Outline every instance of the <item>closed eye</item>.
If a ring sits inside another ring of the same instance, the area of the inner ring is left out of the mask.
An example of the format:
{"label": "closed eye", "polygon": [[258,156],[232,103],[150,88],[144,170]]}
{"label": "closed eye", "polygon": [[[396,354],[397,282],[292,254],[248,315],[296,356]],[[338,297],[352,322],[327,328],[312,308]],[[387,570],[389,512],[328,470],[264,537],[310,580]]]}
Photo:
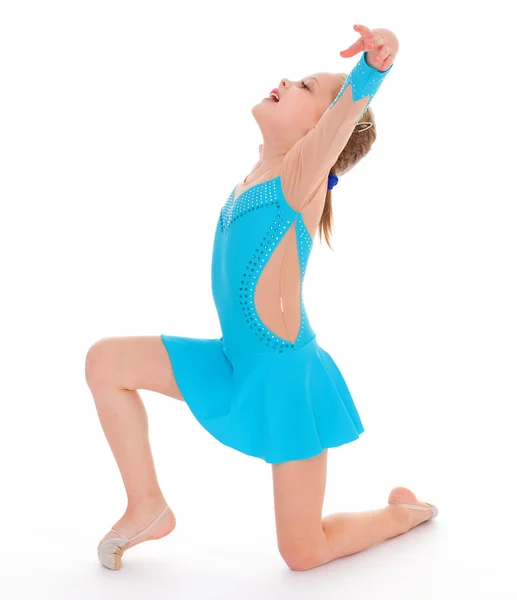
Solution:
{"label": "closed eye", "polygon": [[304,88],[308,90],[310,90],[310,87],[308,86],[302,81],[301,84],[302,84],[302,88]]}

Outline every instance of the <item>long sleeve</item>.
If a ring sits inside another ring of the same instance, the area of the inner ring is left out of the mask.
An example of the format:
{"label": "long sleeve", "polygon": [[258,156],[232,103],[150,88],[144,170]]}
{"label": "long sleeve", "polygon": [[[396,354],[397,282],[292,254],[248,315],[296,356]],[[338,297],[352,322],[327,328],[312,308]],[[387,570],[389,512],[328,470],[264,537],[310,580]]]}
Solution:
{"label": "long sleeve", "polygon": [[366,60],[366,52],[363,52],[360,59],[349,75],[332,103],[323,114],[316,126],[295,144],[284,157],[281,169],[281,176],[284,194],[289,204],[296,210],[301,210],[320,183],[328,174],[352,134],[355,127],[362,117],[387,74],[391,71],[393,64],[385,72],[369,66]]}

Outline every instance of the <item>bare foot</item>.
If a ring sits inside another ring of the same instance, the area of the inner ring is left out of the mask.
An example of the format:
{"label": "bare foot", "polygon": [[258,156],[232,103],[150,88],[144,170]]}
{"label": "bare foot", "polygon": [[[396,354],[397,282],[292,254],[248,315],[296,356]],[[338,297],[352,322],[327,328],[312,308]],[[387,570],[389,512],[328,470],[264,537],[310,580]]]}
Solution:
{"label": "bare foot", "polygon": [[[429,519],[432,515],[432,508],[425,502],[419,501],[414,493],[406,487],[394,487],[389,495],[388,503],[393,510],[402,511],[407,514],[410,529]],[[398,504],[410,504],[420,506],[429,510],[417,510],[404,507],[396,506]]]}
{"label": "bare foot", "polygon": [[[112,538],[120,537],[119,533],[129,539],[138,534],[150,525],[157,517],[166,506],[163,499],[158,503],[151,503],[148,505],[133,509],[128,509],[122,517],[112,527],[118,531],[110,531],[103,537],[98,546],[98,550],[103,541]],[[117,551],[116,569],[120,568],[121,564],[120,559],[124,551],[144,541],[161,539],[173,531],[176,525],[176,519],[174,514],[169,507],[168,509],[159,520],[142,535],[131,541],[124,544],[121,551]]]}

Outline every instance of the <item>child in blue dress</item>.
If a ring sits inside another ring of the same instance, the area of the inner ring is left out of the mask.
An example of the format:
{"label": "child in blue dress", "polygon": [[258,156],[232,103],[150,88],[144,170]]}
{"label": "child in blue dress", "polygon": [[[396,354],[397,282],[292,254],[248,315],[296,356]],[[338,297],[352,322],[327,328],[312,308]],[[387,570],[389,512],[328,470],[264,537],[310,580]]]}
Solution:
{"label": "child in blue dress", "polygon": [[346,57],[362,54],[349,76],[321,72],[296,82],[285,79],[252,110],[263,136],[260,159],[247,177],[233,189],[222,207],[216,224],[212,258],[212,291],[223,335],[216,339],[192,338],[169,335],[102,339],[89,349],[85,371],[104,430],[122,474],[128,497],[127,511],[97,546],[101,564],[111,569],[120,569],[123,551],[142,541],[164,537],[174,529],[176,520],[158,485],[148,439],[146,414],[137,389],[149,389],[184,401],[200,424],[221,443],[272,465],[278,548],[287,565],[294,570],[306,570],[359,551],[381,541],[400,534],[437,515],[436,506],[419,500],[408,488],[395,487],[383,509],[354,514],[340,513],[321,518],[326,476],[327,449],[357,440],[364,428],[346,383],[333,358],[319,345],[304,306],[302,289],[305,272],[316,232],[323,233],[328,243],[331,229],[331,190],[338,178],[368,152],[376,136],[370,102],[391,69],[399,44],[392,31],[355,25],[360,38],[340,55]]}

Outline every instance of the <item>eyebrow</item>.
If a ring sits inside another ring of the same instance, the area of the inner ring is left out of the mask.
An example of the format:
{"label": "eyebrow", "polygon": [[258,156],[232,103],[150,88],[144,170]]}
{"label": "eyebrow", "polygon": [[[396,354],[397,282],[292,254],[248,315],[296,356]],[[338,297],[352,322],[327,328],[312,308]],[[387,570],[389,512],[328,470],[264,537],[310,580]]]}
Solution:
{"label": "eyebrow", "polygon": [[318,85],[319,86],[321,87],[319,81],[314,77],[312,76],[307,79],[314,79]]}

